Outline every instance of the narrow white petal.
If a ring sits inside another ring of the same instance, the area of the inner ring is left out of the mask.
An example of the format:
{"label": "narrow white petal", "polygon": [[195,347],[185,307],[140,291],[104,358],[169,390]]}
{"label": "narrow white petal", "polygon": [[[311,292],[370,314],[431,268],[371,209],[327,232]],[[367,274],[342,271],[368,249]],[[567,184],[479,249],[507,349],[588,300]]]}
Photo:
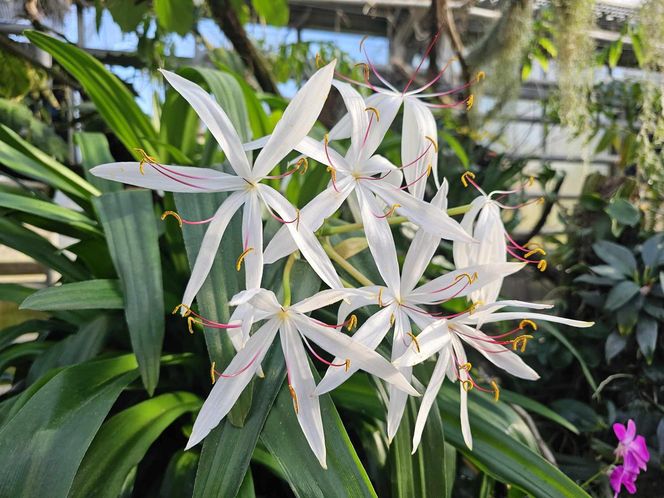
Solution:
{"label": "narrow white petal", "polygon": [[558,323],[569,326],[579,328],[587,328],[593,326],[595,322],[582,321],[561,317],[539,313],[521,312],[505,312],[501,313],[493,313],[481,316],[482,323],[492,323],[501,321],[530,319],[531,320],[540,320]]}
{"label": "narrow white petal", "polygon": [[364,139],[369,123],[369,119],[366,109],[366,104],[361,94],[354,89],[350,84],[334,80],[333,84],[340,94],[348,111],[351,127],[351,135],[350,133],[351,142],[350,147],[346,155],[347,158],[357,158],[359,152],[363,144]]}
{"label": "narrow white petal", "polygon": [[257,193],[253,192],[248,195],[244,207],[242,226],[243,242],[244,249],[252,248],[252,250],[246,254],[243,263],[245,271],[245,285],[247,289],[254,288],[260,288],[263,271],[263,227],[261,215],[261,205],[259,197]]}
{"label": "narrow white petal", "polygon": [[243,143],[243,149],[246,151],[251,151],[259,149],[264,147],[270,138],[271,135],[267,135],[249,142]]}
{"label": "narrow white petal", "polygon": [[[409,298],[415,302],[426,304],[456,297],[464,297],[477,290],[496,279],[501,279],[518,271],[524,267],[525,263],[502,263],[473,266],[456,270],[441,276],[417,288],[410,293]],[[472,278],[476,273],[478,277],[468,284],[468,279],[461,275],[468,275]]]}
{"label": "narrow white petal", "polygon": [[326,452],[323,425],[318,394],[314,393],[316,386],[302,341],[293,323],[289,320],[285,320],[282,324],[280,337],[288,374],[289,387],[295,392],[298,407],[296,414],[298,422],[310,447],[324,469],[326,467]]}
{"label": "narrow white petal", "polygon": [[341,323],[345,322],[349,315],[354,311],[360,308],[374,304],[378,304],[378,293],[382,287],[384,293],[386,289],[381,286],[369,286],[354,290],[353,294],[348,299],[343,301],[339,306],[337,323]]}
{"label": "narrow white petal", "polygon": [[241,140],[227,115],[215,100],[204,90],[198,85],[174,73],[161,69],[161,73],[173,87],[192,107],[214,137],[227,157],[231,166],[238,175],[246,178],[250,177],[251,169],[242,145]]}
{"label": "narrow white petal", "polygon": [[379,119],[374,118],[372,122],[365,142],[358,157],[358,162],[361,163],[373,155],[381,143],[390,126],[394,120],[402,103],[402,97],[399,95],[377,93],[368,98],[366,102],[368,107],[372,107],[378,110],[379,114]]}
{"label": "narrow white petal", "polygon": [[[330,216],[336,212],[355,186],[357,184],[352,177],[344,177],[336,183],[336,189],[331,184],[300,210],[301,220],[313,231],[317,231],[322,225],[326,218]],[[266,264],[271,264],[295,251],[298,247],[293,240],[287,227],[282,226],[268,244],[264,256]]]}
{"label": "narrow white petal", "polygon": [[321,291],[310,297],[306,298],[292,306],[291,307],[292,310],[305,314],[315,310],[323,308],[339,301],[354,293],[354,289],[330,289],[328,290]]}
{"label": "narrow white petal", "polygon": [[[388,394],[389,398],[387,416],[387,431],[388,441],[391,442],[396,433],[401,422],[409,395],[390,384],[388,386]],[[401,311],[397,311],[395,319],[391,357],[392,361],[401,356],[409,346],[413,339],[406,334],[411,332],[409,318]],[[398,370],[410,383],[412,372],[412,367],[408,366],[398,366]]]}
{"label": "narrow white petal", "polygon": [[[453,241],[453,259],[456,267],[461,268],[471,266],[476,262],[473,256],[477,250],[477,244],[473,244],[463,241]],[[465,213],[460,223],[461,227],[472,237],[474,223],[481,209],[487,201],[486,196],[479,196],[471,202],[469,211]]]}
{"label": "narrow white petal", "polygon": [[336,62],[335,60],[317,71],[295,95],[285,110],[281,118],[275,127],[269,139],[254,162],[253,174],[255,178],[260,178],[268,174],[309,132],[318,118],[330,90]]}
{"label": "narrow white petal", "polygon": [[224,371],[224,375],[234,375],[230,378],[218,377],[195,422],[186,449],[191,448],[207,436],[210,431],[217,426],[230,410],[257,370],[276,334],[278,327],[278,323],[275,319],[264,324],[249,340],[243,349],[239,351]]}
{"label": "narrow white petal", "polygon": [[[332,264],[312,230],[304,223],[300,220],[299,227],[297,223],[288,223],[287,226],[293,239],[305,258],[312,268],[318,275],[329,287],[338,289],[344,288]],[[265,202],[271,207],[284,219],[289,221],[296,219],[296,210],[281,194],[272,188],[266,185],[259,185],[260,192]]]}
{"label": "narrow white petal", "polygon": [[350,169],[344,157],[332,148],[324,145],[324,142],[317,141],[309,137],[304,137],[299,143],[294,146],[294,149],[306,156],[324,165],[332,167],[338,171],[345,173],[349,173]]}
{"label": "narrow white petal", "polygon": [[414,429],[412,448],[413,455],[419,446],[424,428],[431,408],[435,402],[438,394],[445,378],[446,370],[451,359],[450,349],[447,347],[441,351],[421,402]]}
{"label": "narrow white petal", "polygon": [[262,289],[251,289],[242,291],[234,296],[229,303],[232,306],[236,306],[248,303],[252,305],[257,311],[270,314],[274,314],[281,310],[281,306],[273,291],[260,288]]}
{"label": "narrow white petal", "polygon": [[[401,160],[403,166],[408,165],[403,169],[407,184],[411,184],[431,166],[433,172],[436,185],[440,185],[438,178],[437,164],[438,154],[436,148],[426,137],[437,142],[437,126],[431,110],[424,104],[414,97],[405,97],[404,102],[404,108],[401,147]],[[418,199],[423,199],[427,182],[423,179],[408,187],[409,192]]]}
{"label": "narrow white petal", "polygon": [[[468,380],[468,374],[466,370],[462,369],[458,369],[460,378],[459,382],[460,394],[460,419],[463,439],[469,449],[472,450],[472,436],[468,413],[468,392],[463,387],[462,380]],[[452,337],[452,345],[458,364],[463,364],[467,362],[467,358],[463,347],[460,341],[456,337]]]}
{"label": "narrow white petal", "polygon": [[[318,345],[324,350],[344,360],[351,360],[351,366],[363,370],[392,384],[411,395],[419,396],[419,394],[389,361],[371,349],[343,334],[320,325],[305,315],[298,315],[295,319],[300,332]],[[321,386],[322,380],[315,392],[321,394],[330,390]],[[344,367],[332,367],[342,369]]]}
{"label": "narrow white petal", "polygon": [[[235,213],[246,200],[246,196],[245,192],[235,192],[228,197],[220,206],[217,210],[212,221],[209,224],[204,236],[186,288],[182,300],[183,304],[190,306],[194,298],[202,286],[210,271],[224,233],[231,219]],[[236,271],[233,267],[230,271]]]}
{"label": "narrow white petal", "polygon": [[247,184],[239,177],[208,168],[204,168],[164,165],[151,165],[147,163],[143,166],[143,174],[138,162],[117,162],[99,165],[89,171],[97,177],[120,182],[130,185],[152,189],[173,192],[196,193],[233,191],[242,189]]}
{"label": "narrow white petal", "polygon": [[400,189],[387,186],[381,182],[373,182],[369,187],[378,195],[389,204],[399,204],[398,213],[406,217],[421,228],[430,233],[446,240],[459,240],[471,243],[475,242],[473,238],[454,220],[444,211],[430,204],[416,198]]}
{"label": "narrow white petal", "polygon": [[367,241],[377,267],[386,284],[391,290],[398,292],[400,285],[400,278],[395,244],[389,224],[385,217],[377,218],[383,214],[372,192],[366,191],[363,185],[359,185],[355,190],[359,203]]}
{"label": "narrow white petal", "polygon": [[383,182],[389,187],[399,188],[403,182],[403,172],[386,158],[380,155],[374,155],[362,163],[361,170],[365,176],[371,176],[379,174],[383,177],[379,180],[367,180],[373,182]]}
{"label": "narrow white petal", "polygon": [[[419,229],[413,239],[406,255],[402,270],[401,289],[402,297],[410,294],[421,278],[440,244],[440,237],[432,235],[421,229]],[[443,184],[431,202],[431,204],[444,210],[447,204],[447,195],[448,185],[445,179]]]}
{"label": "narrow white petal", "polygon": [[450,345],[451,335],[448,328],[448,324],[446,320],[438,320],[427,327],[417,335],[417,342],[419,348],[412,346],[405,350],[404,354],[393,362],[397,366],[411,366],[422,362],[443,349]]}

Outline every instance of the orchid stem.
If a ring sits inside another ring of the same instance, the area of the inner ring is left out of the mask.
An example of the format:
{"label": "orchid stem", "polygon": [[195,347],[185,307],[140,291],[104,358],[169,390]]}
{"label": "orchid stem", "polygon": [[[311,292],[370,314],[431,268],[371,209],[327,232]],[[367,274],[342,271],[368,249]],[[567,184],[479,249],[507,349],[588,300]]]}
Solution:
{"label": "orchid stem", "polygon": [[[350,223],[338,226],[324,226],[318,231],[318,235],[325,236],[356,231],[363,229],[363,223]],[[470,208],[470,204],[466,204],[458,207],[448,209],[446,213],[450,216],[454,216],[466,213]],[[408,221],[406,217],[400,216],[395,216],[388,218],[388,223],[391,225],[398,225]]]}
{"label": "orchid stem", "polygon": [[283,275],[283,281],[282,285],[283,289],[283,305],[286,307],[290,306],[291,302],[291,292],[290,277],[291,273],[294,263],[297,258],[297,251],[289,256],[285,265]]}
{"label": "orchid stem", "polygon": [[323,245],[323,248],[332,261],[336,263],[358,282],[365,286],[372,286],[375,284],[344,258],[333,248],[328,239],[326,239]]}

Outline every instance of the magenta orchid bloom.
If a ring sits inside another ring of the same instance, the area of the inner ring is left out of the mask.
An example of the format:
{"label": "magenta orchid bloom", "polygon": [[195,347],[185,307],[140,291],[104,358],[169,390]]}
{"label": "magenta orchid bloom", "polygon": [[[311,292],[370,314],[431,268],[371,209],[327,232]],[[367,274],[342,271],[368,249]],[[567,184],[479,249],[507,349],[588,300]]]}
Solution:
{"label": "magenta orchid bloom", "polygon": [[629,470],[624,465],[619,465],[612,470],[610,477],[610,484],[615,493],[613,498],[617,498],[620,491],[623,486],[630,494],[634,494],[636,491],[636,486],[635,482],[638,474]]}
{"label": "magenta orchid bloom", "polygon": [[627,426],[616,422],[613,426],[614,432],[619,441],[618,446],[615,451],[616,456],[623,459],[625,469],[633,473],[637,473],[641,470],[646,470],[650,456],[644,437],[640,435],[636,435],[636,426],[633,420],[629,419]]}

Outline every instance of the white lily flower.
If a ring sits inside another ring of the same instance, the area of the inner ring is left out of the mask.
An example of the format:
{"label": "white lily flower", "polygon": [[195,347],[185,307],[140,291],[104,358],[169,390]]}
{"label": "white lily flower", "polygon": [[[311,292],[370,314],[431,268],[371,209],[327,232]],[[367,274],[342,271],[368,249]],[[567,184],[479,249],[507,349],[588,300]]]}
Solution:
{"label": "white lily flower", "polygon": [[[540,376],[523,361],[521,357],[505,346],[511,346],[515,352],[518,348],[523,352],[532,335],[526,334],[518,335],[528,326],[537,331],[536,319],[575,327],[584,328],[592,326],[593,322],[580,321],[541,313],[525,312],[497,312],[506,306],[536,309],[548,309],[551,305],[509,300],[496,302],[475,307],[471,312],[433,322],[418,335],[419,350],[407,349],[401,357],[393,363],[400,368],[413,366],[438,353],[438,358],[430,380],[422,400],[415,426],[412,445],[414,454],[419,444],[429,412],[435,401],[446,375],[451,382],[459,381],[460,395],[460,416],[463,438],[468,448],[472,449],[472,438],[467,409],[467,392],[474,388],[484,392],[492,392],[496,401],[499,397],[499,388],[495,380],[491,381],[490,388],[480,386],[471,375],[472,366],[467,360],[463,344],[468,345],[478,351],[494,365],[517,377],[528,380],[537,380]],[[480,330],[482,324],[506,321],[520,320],[518,327],[506,333],[495,335],[488,335]]]}
{"label": "white lily flower", "polygon": [[[507,206],[498,200],[513,193],[521,192],[524,188],[508,191],[494,191],[487,194],[474,180],[475,175],[468,171],[463,174],[461,178],[464,186],[473,185],[481,195],[472,201],[469,210],[465,214],[460,224],[478,243],[470,244],[461,241],[453,241],[453,256],[455,265],[461,267],[476,265],[507,262],[507,254],[525,263],[534,264],[543,272],[546,268],[547,264],[545,259],[536,260],[528,258],[538,254],[542,256],[546,255],[545,250],[535,244],[529,244],[530,249],[519,244],[511,237],[505,228],[501,218],[501,209],[516,209],[533,202],[538,202],[540,199],[515,206]],[[502,279],[499,279],[473,293],[470,297],[473,302],[488,304],[496,301],[502,286]]]}
{"label": "white lily flower", "polygon": [[[429,234],[420,228],[416,234],[406,256],[401,277],[395,252],[391,255],[389,273],[394,276],[383,286],[364,287],[349,297],[348,302],[340,304],[339,323],[343,322],[354,309],[377,303],[382,309],[366,321],[354,335],[353,339],[372,349],[376,349],[392,326],[394,326],[391,359],[394,360],[402,356],[409,347],[419,348],[418,339],[413,333],[413,323],[421,330],[439,318],[441,314],[427,312],[422,306],[440,304],[453,298],[465,296],[489,282],[516,272],[524,266],[520,263],[506,263],[502,265],[475,266],[450,272],[418,287],[417,286],[440,242],[440,238]],[[408,395],[388,385],[389,402],[387,421],[388,440],[392,440],[397,430],[405,408]],[[331,367],[317,388],[318,393],[328,392],[347,380],[350,374],[354,371],[352,366],[348,373]],[[445,181],[431,203],[442,209],[446,208],[447,185]],[[399,366],[400,371],[408,380],[411,376],[411,366]],[[388,260],[382,266],[387,267]]]}
{"label": "white lily flower", "polygon": [[[251,289],[240,293],[234,297],[230,304],[234,306],[251,305],[255,311],[254,321],[266,321],[249,339],[223,372],[217,372],[212,365],[212,373],[215,383],[196,420],[187,446],[187,450],[202,440],[225,417],[255,373],[278,333],[286,365],[288,385],[297,419],[310,446],[322,466],[326,468],[326,452],[320,407],[314,379],[308,361],[306,349],[316,358],[334,368],[364,370],[383,379],[408,394],[419,396],[417,392],[393,365],[373,350],[359,343],[337,330],[337,326],[331,326],[309,317],[308,313],[344,299],[352,290],[328,290],[320,292],[291,306],[282,306],[272,291]],[[323,350],[343,359],[339,364],[324,360],[310,345],[310,341],[316,344]]]}
{"label": "white lily flower", "polygon": [[[137,186],[173,192],[232,192],[209,220],[189,221],[172,212],[163,213],[174,215],[180,223],[193,224],[209,223],[183,297],[183,311],[188,309],[209,273],[224,232],[234,214],[243,206],[243,247],[236,264],[238,271],[244,262],[247,288],[260,288],[263,270],[263,232],[260,205],[265,205],[272,216],[286,226],[295,245],[324,282],[332,288],[341,288],[342,284],[331,263],[312,231],[300,217],[299,212],[278,191],[260,182],[264,179],[274,178],[268,174],[309,132],[317,119],[330,89],[334,71],[335,61],[315,73],[297,93],[287,107],[269,140],[251,165],[243,148],[242,143],[228,116],[212,97],[198,85],[169,71],[161,71],[170,84],[187,100],[218,142],[235,174],[226,174],[214,169],[163,165],[145,154],[141,162],[120,162],[101,165],[90,170],[96,176]],[[298,166],[285,174],[292,173]]]}
{"label": "white lily flower", "polygon": [[[298,151],[329,167],[331,181],[327,188],[301,210],[301,218],[312,230],[317,230],[330,215],[334,213],[348,197],[354,194],[358,204],[370,250],[384,280],[391,284],[397,285],[398,271],[394,271],[396,252],[390,227],[387,218],[395,212],[406,217],[432,235],[449,240],[463,240],[470,243],[474,240],[441,208],[423,201],[403,191],[401,170],[407,170],[416,160],[397,168],[381,155],[373,155],[387,129],[376,110],[366,105],[361,95],[348,84],[341,82],[333,82],[343,98],[352,122],[351,131],[351,144],[344,157],[328,146],[327,140],[322,143],[307,137],[295,146]],[[271,263],[293,252],[296,248],[288,232],[282,228],[271,241],[265,252],[265,263]],[[382,201],[390,207],[386,214],[383,210]],[[419,140],[433,147],[423,135]],[[427,170],[415,182],[425,180]]]}

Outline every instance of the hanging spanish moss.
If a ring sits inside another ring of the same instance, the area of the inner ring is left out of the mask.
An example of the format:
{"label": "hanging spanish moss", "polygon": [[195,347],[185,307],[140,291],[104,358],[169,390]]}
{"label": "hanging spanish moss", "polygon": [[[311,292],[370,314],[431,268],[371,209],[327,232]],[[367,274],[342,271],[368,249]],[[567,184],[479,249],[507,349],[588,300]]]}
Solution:
{"label": "hanging spanish moss", "polygon": [[646,186],[647,190],[642,194],[656,209],[651,212],[650,223],[654,225],[658,217],[657,212],[661,207],[664,196],[664,179],[663,162],[661,156],[664,145],[664,93],[662,89],[664,83],[661,78],[661,73],[664,69],[664,4],[659,0],[646,0],[641,8],[639,41],[641,45],[640,64],[646,75],[642,81],[643,100],[640,116],[641,126],[638,136],[638,159],[639,173],[643,180],[640,184]]}
{"label": "hanging spanish moss", "polygon": [[560,94],[560,105],[559,114],[562,123],[581,131],[585,130],[589,124],[590,116],[588,101],[593,83],[594,52],[595,48],[593,39],[588,34],[594,25],[594,0],[554,0],[552,4],[555,10],[556,30],[556,44],[558,48],[558,82]]}

